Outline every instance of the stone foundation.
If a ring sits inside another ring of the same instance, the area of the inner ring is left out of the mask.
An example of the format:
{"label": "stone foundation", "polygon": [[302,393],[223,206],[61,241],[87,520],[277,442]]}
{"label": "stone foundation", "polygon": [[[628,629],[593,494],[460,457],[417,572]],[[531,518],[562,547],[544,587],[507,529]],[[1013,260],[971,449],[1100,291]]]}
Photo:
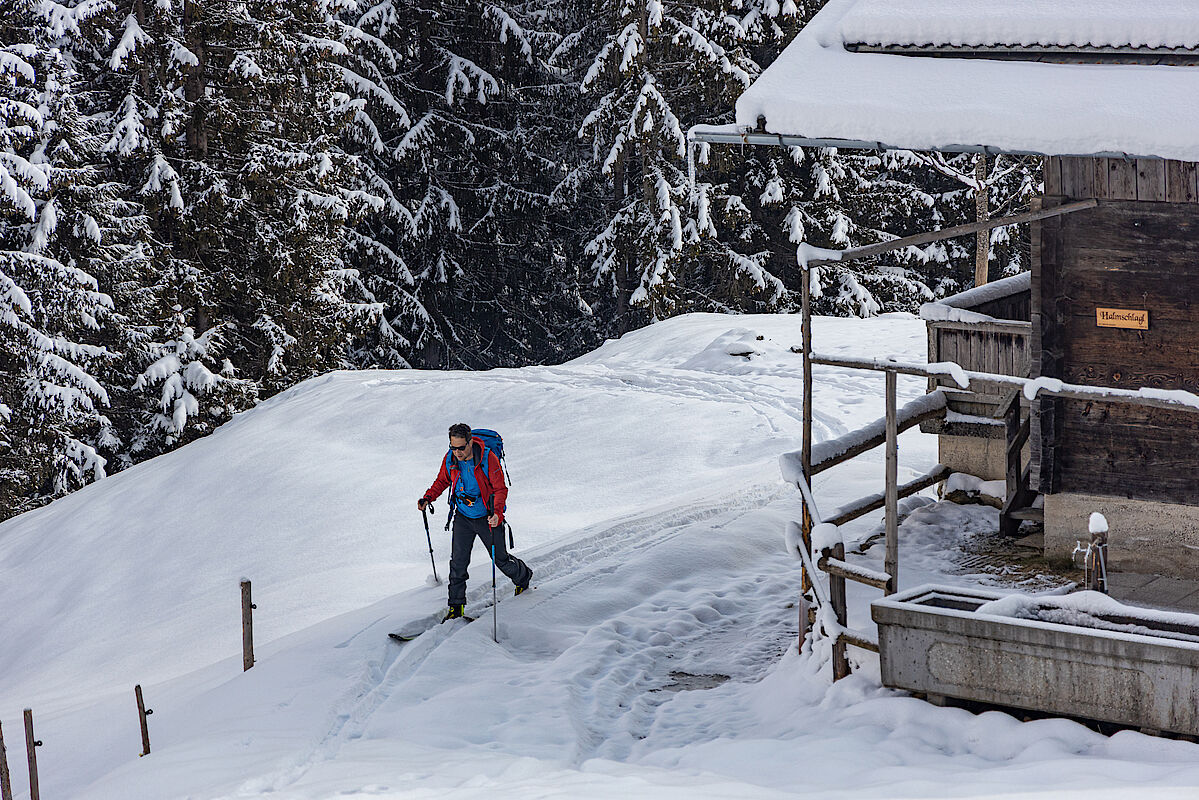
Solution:
{"label": "stone foundation", "polygon": [[1100,512],[1109,522],[1108,566],[1114,571],[1135,572],[1192,578],[1199,573],[1199,506],[1181,505],[1113,497],[1063,493],[1046,495],[1044,499],[1045,523],[1045,555],[1049,558],[1068,558],[1078,542],[1089,543],[1088,519],[1091,512]]}

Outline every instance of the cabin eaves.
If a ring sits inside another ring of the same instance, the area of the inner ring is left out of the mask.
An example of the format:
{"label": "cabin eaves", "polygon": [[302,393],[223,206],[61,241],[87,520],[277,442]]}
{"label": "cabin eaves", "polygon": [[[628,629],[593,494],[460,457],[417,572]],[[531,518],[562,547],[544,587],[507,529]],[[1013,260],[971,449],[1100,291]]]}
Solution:
{"label": "cabin eaves", "polygon": [[[1193,2],[1151,0],[1135,3],[1094,0],[1085,3],[1044,0],[831,0],[737,102],[735,125],[696,127],[692,137],[700,141],[746,141],[750,143],[1169,159],[1199,162],[1199,68],[1173,65],[1197,60],[1191,51],[1199,47],[1199,15]],[[1057,63],[1065,49],[1099,63]]]}

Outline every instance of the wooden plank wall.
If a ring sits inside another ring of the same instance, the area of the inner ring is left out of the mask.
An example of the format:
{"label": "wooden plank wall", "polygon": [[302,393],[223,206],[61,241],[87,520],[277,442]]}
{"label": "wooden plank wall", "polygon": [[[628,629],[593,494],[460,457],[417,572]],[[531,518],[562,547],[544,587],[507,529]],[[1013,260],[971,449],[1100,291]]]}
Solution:
{"label": "wooden plank wall", "polygon": [[[955,362],[968,371],[979,371],[1023,377],[1028,375],[1030,359],[1030,338],[1028,329],[1021,329],[1019,325],[991,325],[983,323],[936,322],[930,324],[930,331],[935,339],[935,351],[937,360]],[[944,385],[950,385],[951,381],[945,381]]]}
{"label": "wooden plank wall", "polygon": [[1045,161],[1044,183],[1046,197],[1092,198],[1120,200],[1139,200],[1149,202],[1199,203],[1199,165],[1192,162],[1169,161],[1160,159],[1134,159],[1067,157],[1048,157]]}
{"label": "wooden plank wall", "polygon": [[[1154,160],[1048,158],[1046,166],[1046,206],[1088,197],[1104,199],[1099,208],[1033,223],[1033,373],[1087,385],[1127,388],[1151,387],[1199,392],[1199,207],[1195,164]],[[1036,405],[1033,429],[1034,478],[1041,491],[1083,492],[1199,505],[1199,415],[1096,403],[1042,401]],[[1097,306],[1149,310],[1148,331],[1097,327],[1095,316]]]}

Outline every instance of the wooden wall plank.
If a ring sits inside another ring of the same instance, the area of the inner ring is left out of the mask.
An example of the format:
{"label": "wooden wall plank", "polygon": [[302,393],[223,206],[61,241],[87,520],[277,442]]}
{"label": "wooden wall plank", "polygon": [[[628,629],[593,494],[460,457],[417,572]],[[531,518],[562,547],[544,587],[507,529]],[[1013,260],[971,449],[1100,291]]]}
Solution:
{"label": "wooden wall plank", "polygon": [[1082,157],[1061,157],[1062,194],[1073,199],[1087,199],[1095,196],[1094,188],[1093,159]]}
{"label": "wooden wall plank", "polygon": [[1050,196],[1060,196],[1062,193],[1062,183],[1061,158],[1054,156],[1047,156],[1044,160],[1044,171],[1043,175],[1044,183],[1044,194]]}
{"label": "wooden wall plank", "polygon": [[1114,199],[1137,200],[1136,165],[1134,161],[1115,158],[1108,158],[1108,198]]}
{"label": "wooden wall plank", "polygon": [[1137,185],[1137,199],[1142,201],[1155,202],[1165,202],[1166,195],[1165,161],[1160,159],[1136,159]]}
{"label": "wooden wall plank", "polygon": [[1165,163],[1165,198],[1167,202],[1188,202],[1187,197],[1188,192],[1186,171],[1183,162],[1171,160]]}
{"label": "wooden wall plank", "polygon": [[1094,192],[1093,197],[1104,199],[1109,197],[1108,182],[1109,184],[1109,165],[1110,159],[1106,158],[1096,158],[1091,160],[1091,166],[1093,175],[1092,182]]}

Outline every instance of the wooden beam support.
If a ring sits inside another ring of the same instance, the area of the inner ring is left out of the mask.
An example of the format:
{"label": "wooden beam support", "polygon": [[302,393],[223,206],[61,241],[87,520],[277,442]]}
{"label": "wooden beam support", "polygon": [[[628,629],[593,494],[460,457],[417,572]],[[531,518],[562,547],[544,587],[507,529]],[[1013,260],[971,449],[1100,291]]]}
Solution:
{"label": "wooden beam support", "polygon": [[977,233],[995,228],[1039,220],[1071,213],[1096,207],[1099,203],[1095,198],[1082,201],[958,226],[846,250],[841,253],[839,259],[818,259],[808,262],[808,266],[821,266],[863,259],[911,246],[918,246],[956,237]]}

